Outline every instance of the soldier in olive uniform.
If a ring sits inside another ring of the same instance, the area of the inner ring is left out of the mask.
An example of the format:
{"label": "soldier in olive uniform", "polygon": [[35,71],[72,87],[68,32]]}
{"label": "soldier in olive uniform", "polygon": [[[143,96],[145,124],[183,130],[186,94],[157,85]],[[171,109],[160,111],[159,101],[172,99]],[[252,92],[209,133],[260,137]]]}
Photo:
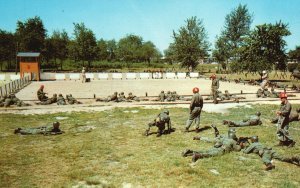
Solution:
{"label": "soldier in olive uniform", "polygon": [[188,149],[182,152],[182,156],[184,157],[189,156],[193,156],[192,158],[192,162],[196,162],[198,159],[205,158],[213,157],[223,155],[232,151],[240,151],[241,147],[237,141],[238,140],[236,134],[235,135],[236,132],[234,128],[230,128],[228,132],[228,137],[226,137],[218,135],[216,138],[212,139],[206,137],[194,138],[194,140],[199,140],[207,142],[212,142],[214,143],[214,147],[210,149],[202,151],[195,151]]}
{"label": "soldier in olive uniform", "polygon": [[246,119],[242,121],[235,121],[223,120],[223,124],[226,125],[226,124],[230,127],[237,127],[252,126],[261,125],[262,123],[262,121],[260,119],[261,114],[262,113],[258,112],[254,115],[253,115]]}
{"label": "soldier in olive uniform", "polygon": [[[300,108],[296,109],[296,112],[291,112],[289,116],[289,122],[298,121],[300,121],[300,115],[299,117],[300,112]],[[272,119],[271,118],[271,123],[278,123],[278,119],[280,118],[277,117]]]}
{"label": "soldier in olive uniform", "polygon": [[133,95],[131,91],[128,95],[129,96],[125,99],[130,102],[132,101],[136,101],[139,102],[140,100],[137,96]]}
{"label": "soldier in olive uniform", "polygon": [[170,102],[175,101],[175,97],[174,99],[173,96],[170,90],[169,92],[168,90],[165,101]]}
{"label": "soldier in olive uniform", "polygon": [[37,96],[40,102],[41,101],[45,101],[49,98],[45,95],[48,94],[43,91],[44,87],[44,85],[41,85],[38,91],[37,92]]}
{"label": "soldier in olive uniform", "polygon": [[265,98],[263,90],[260,88],[259,88],[256,95],[258,99],[259,98]]}
{"label": "soldier in olive uniform", "polygon": [[214,104],[217,104],[218,103],[217,98],[218,93],[217,92],[219,88],[219,83],[218,79],[217,79],[215,74],[213,74],[210,78],[212,79],[211,90],[213,96],[213,100]]}
{"label": "soldier in olive uniform", "polygon": [[164,92],[165,91],[161,91],[161,93],[159,95],[157,100],[161,102],[164,102],[166,98],[166,96]]}
{"label": "soldier in olive uniform", "polygon": [[13,94],[8,95],[10,96],[6,98],[4,102],[4,107],[9,107],[11,105],[15,105],[19,107],[24,106],[29,106],[29,104],[24,103],[24,102],[16,97],[15,94],[11,93]]}
{"label": "soldier in olive uniform", "polygon": [[121,92],[119,95],[118,100],[120,102],[125,102],[126,101],[126,97],[124,93],[125,92]]}
{"label": "soldier in olive uniform", "polygon": [[53,97],[49,98],[45,101],[40,102],[39,104],[43,105],[47,105],[52,104],[57,102],[57,94],[53,94]]}
{"label": "soldier in olive uniform", "polygon": [[78,101],[77,102],[77,98],[76,100],[72,95],[73,94],[68,94],[70,95],[66,95],[67,102],[72,105],[73,104],[82,104],[82,102]]}
{"label": "soldier in olive uniform", "polygon": [[166,124],[167,124],[167,133],[170,133],[171,131],[171,121],[169,116],[169,112],[168,110],[164,110],[164,111],[157,115],[156,119],[154,119],[154,121],[149,123],[147,128],[145,132],[145,135],[148,136],[150,131],[150,129],[152,126],[156,126],[158,129],[157,133],[157,137],[161,136],[164,133]]}
{"label": "soldier in olive uniform", "polygon": [[57,99],[57,105],[66,105],[66,102],[63,96],[61,95],[63,94],[59,94],[58,98]]}
{"label": "soldier in olive uniform", "polygon": [[59,129],[60,123],[58,122],[54,122],[53,124],[49,126],[45,126],[33,128],[19,128],[15,129],[14,133],[16,134],[29,135],[41,134],[46,135],[53,135],[65,133]]}
{"label": "soldier in olive uniform", "polygon": [[109,96],[106,98],[99,98],[95,100],[97,101],[110,102],[111,101],[115,102],[119,102],[118,97],[118,92],[114,92],[114,94],[110,96]]}
{"label": "soldier in olive uniform", "polygon": [[300,158],[299,156],[288,157],[280,155],[269,147],[267,147],[261,144],[258,140],[258,136],[252,136],[251,138],[251,142],[252,142],[243,152],[246,154],[254,153],[259,155],[262,159],[264,163],[266,166],[265,170],[271,170],[276,167],[272,164],[272,159],[276,159],[280,161],[290,163],[295,164],[299,166],[300,164],[299,162]]}
{"label": "soldier in olive uniform", "polygon": [[190,106],[190,113],[189,118],[186,123],[186,126],[185,131],[188,132],[190,127],[195,119],[196,128],[196,132],[199,132],[200,118],[201,113],[203,106],[203,99],[201,95],[199,93],[199,88],[196,87],[192,89],[194,94],[191,101]]}
{"label": "soldier in olive uniform", "polygon": [[268,82],[268,74],[265,70],[261,73],[263,74],[262,77],[262,81],[261,86],[262,90],[264,90]]}
{"label": "soldier in olive uniform", "polygon": [[277,130],[277,134],[279,141],[279,145],[281,146],[286,145],[290,147],[292,147],[295,145],[295,141],[293,139],[289,134],[289,130],[288,132],[289,126],[289,118],[292,108],[292,107],[287,98],[287,97],[286,93],[280,93],[281,105],[279,111],[276,112],[277,117],[278,115]]}

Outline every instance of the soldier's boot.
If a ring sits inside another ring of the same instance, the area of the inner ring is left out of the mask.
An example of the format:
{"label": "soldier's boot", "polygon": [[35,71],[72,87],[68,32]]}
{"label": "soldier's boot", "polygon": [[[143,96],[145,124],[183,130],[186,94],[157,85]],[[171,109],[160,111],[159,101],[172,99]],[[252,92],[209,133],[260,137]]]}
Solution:
{"label": "soldier's boot", "polygon": [[183,157],[192,156],[193,155],[193,151],[189,149],[184,150],[181,154],[182,156]]}
{"label": "soldier's boot", "polygon": [[192,158],[192,162],[195,163],[196,161],[202,157],[202,155],[198,153],[194,153]]}
{"label": "soldier's boot", "polygon": [[189,132],[189,128],[187,126],[185,129],[185,132]]}
{"label": "soldier's boot", "polygon": [[193,137],[193,140],[200,140],[201,137],[200,136],[197,136]]}
{"label": "soldier's boot", "polygon": [[225,120],[223,120],[223,124],[225,125],[228,124],[229,121]]}
{"label": "soldier's boot", "polygon": [[228,126],[230,127],[234,127],[234,123],[232,121],[228,121]]}
{"label": "soldier's boot", "polygon": [[275,165],[273,165],[270,163],[266,165],[265,170],[268,171],[274,169],[275,169]]}
{"label": "soldier's boot", "polygon": [[288,147],[294,147],[296,143],[294,140],[290,140],[288,144]]}
{"label": "soldier's boot", "polygon": [[18,128],[14,130],[14,134],[20,133],[21,128]]}
{"label": "soldier's boot", "polygon": [[157,133],[156,137],[160,137],[162,135],[159,131],[159,133]]}
{"label": "soldier's boot", "polygon": [[284,142],[280,140],[278,144],[274,146],[284,146],[286,144]]}
{"label": "soldier's boot", "polygon": [[149,136],[149,130],[146,130],[144,134],[145,136]]}
{"label": "soldier's boot", "polygon": [[195,130],[196,133],[199,133],[200,132],[200,128],[198,126]]}

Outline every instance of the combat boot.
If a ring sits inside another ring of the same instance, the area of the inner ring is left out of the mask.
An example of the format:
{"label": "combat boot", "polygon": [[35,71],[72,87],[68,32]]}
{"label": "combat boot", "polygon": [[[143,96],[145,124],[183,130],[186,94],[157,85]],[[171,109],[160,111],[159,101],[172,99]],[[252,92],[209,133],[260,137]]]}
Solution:
{"label": "combat boot", "polygon": [[193,164],[194,163],[199,159],[201,158],[201,154],[197,153],[194,153],[192,159]]}
{"label": "combat boot", "polygon": [[223,120],[223,124],[225,125],[229,123],[228,122],[227,120]]}
{"label": "combat boot", "polygon": [[200,131],[199,127],[198,129],[197,127],[195,130],[196,133],[199,133]]}
{"label": "combat boot", "polygon": [[270,163],[266,165],[265,170],[268,171],[274,169],[275,169],[275,165],[273,165]]}
{"label": "combat boot", "polygon": [[182,152],[182,156],[185,157],[193,155],[193,151],[189,149],[187,149]]}
{"label": "combat boot", "polygon": [[284,146],[285,145],[283,141],[279,141],[279,143],[275,146]]}
{"label": "combat boot", "polygon": [[193,137],[193,140],[200,140],[201,137],[200,136],[197,136]]}
{"label": "combat boot", "polygon": [[294,147],[296,143],[295,141],[291,140],[290,142],[289,140],[288,147]]}

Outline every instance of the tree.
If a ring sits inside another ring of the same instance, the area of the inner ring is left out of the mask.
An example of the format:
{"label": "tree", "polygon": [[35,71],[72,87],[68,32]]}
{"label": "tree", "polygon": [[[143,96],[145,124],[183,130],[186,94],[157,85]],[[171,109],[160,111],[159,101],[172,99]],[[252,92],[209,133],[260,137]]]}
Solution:
{"label": "tree", "polygon": [[190,67],[191,65],[194,69],[197,65],[197,63],[200,58],[204,58],[209,55],[208,54],[209,47],[209,43],[207,39],[207,34],[203,25],[202,20],[197,19],[197,17],[192,17],[186,20],[186,25],[182,27],[181,26],[177,34],[174,30],[173,33],[174,43],[170,44],[174,46],[174,49],[176,60],[182,63],[182,66],[186,67]]}
{"label": "tree", "polygon": [[16,33],[18,45],[18,50],[20,51],[41,52],[43,49],[46,36],[46,30],[44,27],[42,20],[38,17],[37,16],[29,19],[24,23],[20,21],[17,22],[17,26]]}
{"label": "tree", "polygon": [[250,31],[250,27],[252,22],[252,15],[250,14],[246,5],[242,5],[240,4],[237,8],[232,11],[225,17],[225,21],[224,28],[220,35],[219,37],[218,35],[215,45],[215,49],[213,53],[216,60],[222,63],[226,62],[230,59],[234,61],[238,60],[240,57],[240,53],[242,45],[245,43],[245,38],[249,35]]}
{"label": "tree", "polygon": [[98,51],[97,53],[99,60],[107,60],[109,55],[108,46],[106,41],[102,39],[100,39],[97,43]]}
{"label": "tree", "polygon": [[167,48],[164,52],[165,61],[169,63],[170,64],[172,64],[176,61],[175,48],[173,43],[171,43],[168,48],[168,50]]}
{"label": "tree", "polygon": [[293,60],[297,60],[295,61],[300,62],[300,46],[296,46],[295,50],[290,50],[288,54],[289,59]]}
{"label": "tree", "polygon": [[112,40],[107,41],[107,45],[108,57],[108,61],[115,61],[116,59],[117,44],[115,40],[114,39]]}
{"label": "tree", "polygon": [[2,72],[3,68],[3,64],[6,60],[7,64],[7,69],[11,69],[11,62],[15,60],[16,52],[16,47],[15,38],[14,34],[0,29],[0,60],[1,66],[0,64],[1,70]]}
{"label": "tree", "polygon": [[158,59],[162,56],[161,55],[159,51],[154,44],[150,41],[146,42],[142,44],[142,48],[140,49],[141,53],[140,52],[141,58],[141,60],[144,62],[148,62],[149,66],[150,64],[150,62],[155,59],[157,60]]}
{"label": "tree", "polygon": [[143,41],[142,37],[134,35],[133,36],[132,34],[120,39],[118,43],[117,54],[118,59],[122,61],[129,62],[141,62],[140,55],[141,57],[140,50],[142,47]]}
{"label": "tree", "polygon": [[83,67],[84,65],[84,61],[87,61],[88,63],[88,67],[92,66],[91,65],[91,63],[96,57],[97,49],[97,45],[95,36],[93,32],[89,29],[85,27],[84,23],[79,23],[81,24],[75,23],[74,24],[74,30],[76,49],[77,47],[76,52],[78,52],[78,57],[83,63]]}
{"label": "tree", "polygon": [[244,64],[243,68],[249,71],[253,72],[265,70],[271,70],[274,66],[276,70],[286,70],[286,63],[287,57],[285,51],[286,41],[282,38],[291,34],[288,29],[287,24],[281,23],[281,21],[275,24],[268,24],[258,25],[247,39],[247,43],[243,46],[242,51],[240,62]]}

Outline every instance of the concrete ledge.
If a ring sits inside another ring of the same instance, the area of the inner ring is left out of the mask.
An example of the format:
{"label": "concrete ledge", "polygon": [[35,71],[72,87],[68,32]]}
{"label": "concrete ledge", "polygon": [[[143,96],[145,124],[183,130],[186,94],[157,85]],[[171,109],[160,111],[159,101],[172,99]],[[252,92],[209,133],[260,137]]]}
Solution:
{"label": "concrete ledge", "polygon": [[136,79],[137,77],[137,73],[126,73],[126,79]]}
{"label": "concrete ledge", "polygon": [[98,79],[108,79],[109,77],[108,73],[99,73],[98,75]]}
{"label": "concrete ledge", "polygon": [[122,79],[122,73],[112,73],[112,79]]}
{"label": "concrete ledge", "polygon": [[69,74],[70,81],[71,80],[79,80],[80,78],[80,73],[73,73]]}

